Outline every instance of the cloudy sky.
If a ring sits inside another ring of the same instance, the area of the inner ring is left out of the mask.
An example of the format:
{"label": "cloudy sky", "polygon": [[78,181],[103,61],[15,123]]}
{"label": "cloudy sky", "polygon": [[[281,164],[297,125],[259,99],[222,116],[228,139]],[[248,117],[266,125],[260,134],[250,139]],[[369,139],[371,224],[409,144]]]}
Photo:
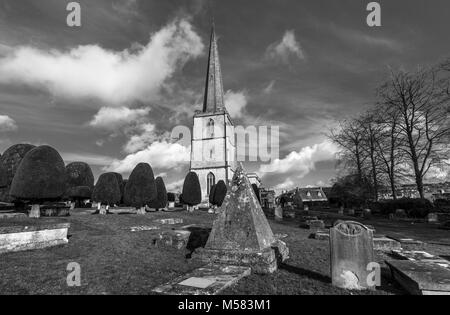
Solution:
{"label": "cloudy sky", "polygon": [[299,186],[327,184],[335,175],[334,146],[327,142],[324,132],[338,119],[355,114],[371,104],[374,99],[374,89],[386,75],[388,67],[408,69],[437,62],[450,55],[449,28],[450,5],[447,0],[413,0],[379,1],[382,9],[382,27],[371,28],[366,25],[368,0],[242,0],[212,1],[211,7],[206,0],[111,0],[81,1],[81,28],[69,28],[66,23],[68,0],[0,0],[0,153],[14,143],[50,144],[59,151],[67,163],[79,160],[89,162],[97,176],[102,172],[112,170],[120,172],[126,177],[138,162],[150,162],[157,176],[162,174],[170,189],[176,189],[187,172],[190,149],[172,141],[170,131],[177,125],[191,126],[194,111],[201,108],[206,70],[208,41],[213,11],[219,43],[227,106],[237,125],[280,126],[280,159],[268,165],[247,162],[247,170],[259,172],[265,186],[279,189]]}

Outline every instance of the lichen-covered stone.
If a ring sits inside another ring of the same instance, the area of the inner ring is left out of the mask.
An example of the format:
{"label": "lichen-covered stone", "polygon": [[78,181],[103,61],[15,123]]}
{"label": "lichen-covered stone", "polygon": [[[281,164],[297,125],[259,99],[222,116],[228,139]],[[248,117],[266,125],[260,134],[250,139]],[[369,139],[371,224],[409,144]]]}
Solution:
{"label": "lichen-covered stone", "polygon": [[249,181],[243,169],[242,165],[239,165],[230,184],[230,188],[220,209],[207,243],[204,249],[197,250],[196,254],[203,260],[215,263],[220,263],[243,266],[250,266],[255,273],[273,273],[277,268],[277,258],[281,257],[280,261],[286,256],[287,246],[284,246],[275,238],[273,233]]}

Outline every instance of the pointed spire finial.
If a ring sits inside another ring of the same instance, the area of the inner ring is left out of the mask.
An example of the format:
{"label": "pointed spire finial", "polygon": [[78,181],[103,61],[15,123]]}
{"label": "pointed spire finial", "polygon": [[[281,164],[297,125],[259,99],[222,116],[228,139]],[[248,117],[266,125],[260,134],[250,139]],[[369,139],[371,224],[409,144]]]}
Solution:
{"label": "pointed spire finial", "polygon": [[217,41],[215,31],[215,25],[213,22],[211,32],[209,53],[208,62],[207,76],[206,81],[204,101],[203,108],[203,112],[214,112],[225,111],[224,100],[224,95],[220,62],[219,57]]}

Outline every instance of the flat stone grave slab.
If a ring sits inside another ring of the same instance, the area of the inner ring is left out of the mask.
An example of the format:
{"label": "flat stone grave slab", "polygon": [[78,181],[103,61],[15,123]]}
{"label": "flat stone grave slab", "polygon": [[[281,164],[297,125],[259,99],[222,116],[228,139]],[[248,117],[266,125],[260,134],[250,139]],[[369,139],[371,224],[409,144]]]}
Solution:
{"label": "flat stone grave slab", "polygon": [[148,231],[159,230],[160,228],[161,227],[153,226],[135,226],[137,227],[132,227],[130,228],[131,232],[135,232]]}
{"label": "flat stone grave slab", "polygon": [[152,290],[152,292],[168,295],[216,295],[221,293],[225,289],[235,284],[243,278],[250,275],[251,271],[251,267],[211,264],[209,264],[177,278],[163,285],[157,287]]}
{"label": "flat stone grave slab", "polygon": [[19,218],[27,218],[27,215],[24,213],[0,213],[0,220],[16,219]]}
{"label": "flat stone grave slab", "polygon": [[21,251],[39,249],[68,243],[68,239],[67,236],[70,225],[69,223],[65,223],[61,224],[53,224],[30,226],[22,226],[0,227],[0,253],[14,252]]}
{"label": "flat stone grave slab", "polygon": [[309,221],[301,222],[300,227],[307,229],[316,230],[323,229],[325,228],[325,224],[323,220],[307,220]]}
{"label": "flat stone grave slab", "polygon": [[385,236],[375,236],[373,240],[374,240],[374,250],[383,251],[401,250],[401,243],[393,239],[389,238]]}
{"label": "flat stone grave slab", "polygon": [[318,230],[310,235],[309,238],[319,240],[328,240],[330,239],[330,235],[329,230]]}
{"label": "flat stone grave slab", "polygon": [[416,261],[431,263],[439,265],[450,270],[450,262],[446,259],[439,256],[436,256],[424,251],[409,251],[403,250],[399,249],[401,250],[393,250],[392,253],[394,257],[398,258],[403,260]]}
{"label": "flat stone grave slab", "polygon": [[398,260],[394,261],[386,261],[386,263],[389,267],[391,271],[393,279],[399,283],[407,292],[413,295],[450,295],[450,270],[435,264],[431,264],[426,262],[422,262],[405,260]]}
{"label": "flat stone grave slab", "polygon": [[415,240],[411,238],[405,238],[394,236],[388,235],[387,237],[397,241],[401,243],[401,247],[405,250],[424,250],[426,245],[427,244],[421,241]]}
{"label": "flat stone grave slab", "polygon": [[109,208],[109,213],[112,214],[136,214],[137,210],[134,208]]}
{"label": "flat stone grave slab", "polygon": [[167,219],[159,219],[154,221],[154,222],[165,225],[170,225],[183,224],[184,222],[185,221],[181,218],[171,218]]}
{"label": "flat stone grave slab", "polygon": [[155,246],[160,247],[168,246],[169,247],[173,247],[179,250],[186,248],[187,244],[188,244],[191,233],[190,231],[182,230],[169,230],[171,231],[166,231],[159,233],[158,237],[154,239],[153,243],[154,243]]}

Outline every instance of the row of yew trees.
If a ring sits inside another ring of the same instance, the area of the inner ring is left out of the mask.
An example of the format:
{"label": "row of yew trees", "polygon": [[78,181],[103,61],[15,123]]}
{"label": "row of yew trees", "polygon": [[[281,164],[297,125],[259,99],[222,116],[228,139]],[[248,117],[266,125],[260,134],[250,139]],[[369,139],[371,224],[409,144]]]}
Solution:
{"label": "row of yew trees", "polygon": [[366,187],[372,200],[377,200],[380,188],[387,188],[391,191],[392,197],[396,200],[398,185],[405,183],[415,183],[420,197],[424,199],[424,180],[436,182],[440,180],[434,175],[441,171],[448,171],[450,156],[450,58],[448,60],[428,68],[421,68],[412,72],[390,70],[389,78],[376,89],[376,103],[359,115],[338,122],[338,126],[329,130],[329,137],[340,149],[338,156],[339,175],[336,185],[352,182],[355,187]]}
{"label": "row of yew trees", "polygon": [[[121,174],[111,172],[102,174],[95,185],[93,172],[88,164],[83,162],[73,162],[66,166],[60,154],[53,148],[49,146],[43,146],[35,147],[31,145],[18,144],[8,149],[0,158],[0,188],[7,189],[7,201],[28,203],[32,205],[32,212],[39,212],[39,205],[45,202],[67,200],[78,203],[84,200],[88,200],[106,206],[122,205],[140,208],[166,209],[169,201],[175,201],[174,194],[167,192],[163,178],[159,177],[155,179],[152,167],[147,163],[140,163],[133,170],[128,179],[124,180]],[[195,206],[201,203],[202,199],[199,180],[196,172],[190,172],[186,176],[180,201],[189,207]],[[210,199],[211,204],[220,206],[227,191],[226,184],[222,181],[213,187]]]}

